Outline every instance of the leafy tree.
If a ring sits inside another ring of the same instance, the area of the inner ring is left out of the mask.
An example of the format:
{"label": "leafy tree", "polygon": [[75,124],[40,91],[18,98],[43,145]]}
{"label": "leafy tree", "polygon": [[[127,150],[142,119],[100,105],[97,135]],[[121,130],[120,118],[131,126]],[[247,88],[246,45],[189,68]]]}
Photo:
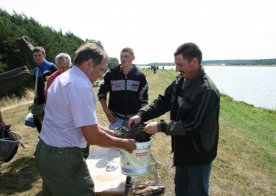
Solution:
{"label": "leafy tree", "polygon": [[[83,40],[70,32],[63,33],[61,30],[57,31],[52,28],[48,26],[43,26],[32,17],[28,18],[26,15],[13,12],[13,14],[10,14],[4,10],[0,9],[0,72],[4,72],[24,65],[28,65],[28,62],[24,55],[18,46],[17,41],[18,38],[25,36],[27,37],[29,42],[34,46],[41,46],[45,48],[47,55],[47,60],[54,61],[55,56],[59,53],[62,52],[68,53],[74,60],[75,52],[79,46],[86,42],[96,43],[99,47],[104,48],[101,42],[96,40],[90,39]],[[13,93],[16,91],[22,91],[23,88],[19,88],[8,93]],[[28,82],[29,87],[33,87],[33,81]]]}

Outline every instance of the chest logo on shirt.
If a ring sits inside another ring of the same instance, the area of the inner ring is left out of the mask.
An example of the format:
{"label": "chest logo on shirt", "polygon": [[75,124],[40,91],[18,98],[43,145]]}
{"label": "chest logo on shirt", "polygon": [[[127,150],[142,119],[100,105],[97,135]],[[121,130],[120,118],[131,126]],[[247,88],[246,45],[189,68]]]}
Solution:
{"label": "chest logo on shirt", "polygon": [[129,80],[112,80],[111,83],[111,87],[112,91],[120,91],[127,90],[136,92],[138,91],[140,82],[139,81]]}

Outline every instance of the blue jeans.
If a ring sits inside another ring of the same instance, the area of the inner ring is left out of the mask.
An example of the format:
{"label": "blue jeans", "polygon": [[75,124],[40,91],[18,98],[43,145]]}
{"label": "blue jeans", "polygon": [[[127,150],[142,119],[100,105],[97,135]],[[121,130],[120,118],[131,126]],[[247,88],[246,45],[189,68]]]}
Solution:
{"label": "blue jeans", "polygon": [[209,196],[209,181],[211,169],[211,162],[210,164],[192,167],[176,167],[175,174],[175,192],[176,196]]}
{"label": "blue jeans", "polygon": [[110,130],[118,128],[122,127],[123,123],[128,120],[126,119],[124,119],[116,117],[116,118],[114,123],[110,123],[109,128],[110,129],[112,129]]}

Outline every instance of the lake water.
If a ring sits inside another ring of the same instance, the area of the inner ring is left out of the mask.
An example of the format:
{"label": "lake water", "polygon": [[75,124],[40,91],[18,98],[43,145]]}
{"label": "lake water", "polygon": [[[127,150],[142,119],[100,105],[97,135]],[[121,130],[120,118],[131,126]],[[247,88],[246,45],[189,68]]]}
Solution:
{"label": "lake water", "polygon": [[[243,101],[254,106],[259,107],[276,110],[276,66],[266,66],[268,67],[260,66],[204,66],[205,70],[210,77],[215,83],[218,87],[219,91],[230,96],[234,98],[234,100]],[[165,69],[169,69],[174,67],[165,67]]]}

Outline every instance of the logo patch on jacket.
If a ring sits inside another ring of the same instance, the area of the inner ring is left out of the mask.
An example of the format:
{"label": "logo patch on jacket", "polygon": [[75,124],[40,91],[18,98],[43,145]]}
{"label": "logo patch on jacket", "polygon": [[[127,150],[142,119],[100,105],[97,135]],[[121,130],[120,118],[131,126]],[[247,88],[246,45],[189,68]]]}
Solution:
{"label": "logo patch on jacket", "polygon": [[133,91],[137,92],[138,91],[140,82],[139,81],[129,80],[112,80],[111,83],[111,87],[112,91],[119,91],[126,90]]}

